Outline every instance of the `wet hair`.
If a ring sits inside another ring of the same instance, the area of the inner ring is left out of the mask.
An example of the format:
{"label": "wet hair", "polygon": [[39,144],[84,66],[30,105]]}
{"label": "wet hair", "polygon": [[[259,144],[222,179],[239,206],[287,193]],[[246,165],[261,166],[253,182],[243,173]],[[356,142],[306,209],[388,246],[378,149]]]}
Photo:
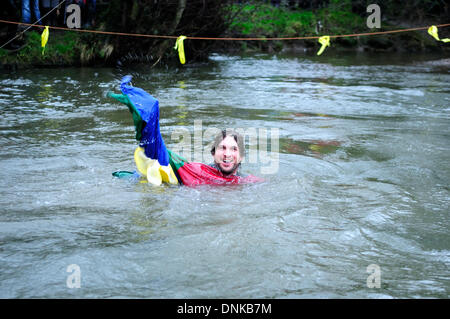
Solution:
{"label": "wet hair", "polygon": [[211,153],[214,157],[216,148],[227,136],[232,136],[238,145],[240,157],[244,157],[245,153],[245,149],[243,137],[237,132],[233,130],[222,130],[216,137],[213,143],[211,150]]}

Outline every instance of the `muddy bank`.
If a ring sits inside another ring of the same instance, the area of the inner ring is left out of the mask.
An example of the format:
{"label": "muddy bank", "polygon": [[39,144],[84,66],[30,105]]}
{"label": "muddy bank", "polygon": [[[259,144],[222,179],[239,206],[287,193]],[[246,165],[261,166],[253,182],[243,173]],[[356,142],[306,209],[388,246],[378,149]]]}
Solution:
{"label": "muddy bank", "polygon": [[[403,22],[383,21],[381,29],[367,29],[365,15],[353,12],[351,8],[329,6],[313,10],[272,6],[263,2],[240,4],[230,1],[212,1],[197,3],[181,0],[171,3],[155,2],[147,6],[135,1],[131,7],[125,2],[113,0],[110,4],[99,11],[98,23],[92,31],[124,32],[136,34],[168,35],[173,36],[186,35],[190,36],[247,38],[252,37],[264,38],[334,35],[396,30],[419,25]],[[34,27],[0,50],[0,68],[9,70],[38,67],[95,66],[125,66],[144,63],[151,66],[159,64],[179,65],[178,54],[174,49],[175,39],[137,37],[97,33],[89,33],[50,29],[49,40],[43,54],[40,35],[43,29]],[[325,50],[325,54],[330,51],[371,52],[390,52],[394,53],[417,52],[441,52],[447,55],[450,51],[450,45],[435,40],[425,30],[378,35],[332,38],[330,47]],[[291,52],[310,54],[319,51],[320,45],[316,39],[302,40],[272,41],[235,41],[189,40],[185,41],[185,53],[187,63],[206,60],[212,52],[229,53],[262,52],[268,53]],[[11,32],[11,26],[0,25],[0,37],[3,43],[21,31]],[[442,28],[438,31],[442,38],[448,37],[450,28]],[[425,23],[421,21],[419,26],[432,24],[431,20]]]}

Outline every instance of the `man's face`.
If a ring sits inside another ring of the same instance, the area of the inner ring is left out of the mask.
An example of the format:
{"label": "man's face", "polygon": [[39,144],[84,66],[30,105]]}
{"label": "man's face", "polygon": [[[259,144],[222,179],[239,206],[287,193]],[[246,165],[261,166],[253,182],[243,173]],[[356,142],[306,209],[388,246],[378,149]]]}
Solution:
{"label": "man's face", "polygon": [[227,175],[235,173],[242,159],[241,158],[238,145],[234,138],[231,136],[226,136],[216,148],[214,156],[214,161],[219,167],[223,174]]}

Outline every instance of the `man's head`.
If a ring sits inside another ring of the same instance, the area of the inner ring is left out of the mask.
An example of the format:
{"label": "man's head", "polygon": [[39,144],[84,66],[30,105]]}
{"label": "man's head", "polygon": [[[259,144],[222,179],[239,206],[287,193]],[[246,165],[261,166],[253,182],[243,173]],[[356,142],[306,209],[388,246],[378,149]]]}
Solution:
{"label": "man's head", "polygon": [[230,175],[235,174],[239,167],[243,158],[244,158],[245,148],[242,136],[238,133],[234,131],[226,130],[222,130],[216,137],[212,146],[211,153],[213,155],[214,161],[220,170],[224,175]]}

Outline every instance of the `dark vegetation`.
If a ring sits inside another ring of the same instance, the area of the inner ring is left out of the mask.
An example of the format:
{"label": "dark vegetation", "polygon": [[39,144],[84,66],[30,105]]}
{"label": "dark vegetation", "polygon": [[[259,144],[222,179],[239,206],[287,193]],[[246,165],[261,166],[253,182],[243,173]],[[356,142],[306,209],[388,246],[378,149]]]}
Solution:
{"label": "dark vegetation", "polygon": [[[345,34],[380,31],[447,23],[450,11],[448,1],[440,0],[380,1],[382,23],[380,29],[369,29],[366,24],[368,6],[374,0],[310,0],[253,1],[209,0],[97,0],[94,30],[127,33],[177,36],[181,35],[201,37],[292,37]],[[43,55],[40,35],[43,29],[35,27],[22,34],[24,28],[16,25],[0,23],[0,46],[17,34],[22,35],[0,50],[1,65],[31,66],[107,65],[145,63],[151,65],[162,63],[178,63],[177,52],[173,49],[176,39],[150,38],[110,35],[50,29],[49,41]],[[390,35],[343,38],[334,39],[332,45],[335,50],[416,51],[448,50],[449,45],[434,40],[424,30]],[[205,59],[214,50],[235,50],[242,51],[253,50],[275,52],[288,49],[317,50],[320,45],[314,40],[272,41],[227,41],[185,40],[186,61],[191,62]],[[12,0],[15,9],[7,6],[0,9],[1,19],[20,22],[20,1]],[[449,37],[450,27],[438,29],[441,37]]]}

